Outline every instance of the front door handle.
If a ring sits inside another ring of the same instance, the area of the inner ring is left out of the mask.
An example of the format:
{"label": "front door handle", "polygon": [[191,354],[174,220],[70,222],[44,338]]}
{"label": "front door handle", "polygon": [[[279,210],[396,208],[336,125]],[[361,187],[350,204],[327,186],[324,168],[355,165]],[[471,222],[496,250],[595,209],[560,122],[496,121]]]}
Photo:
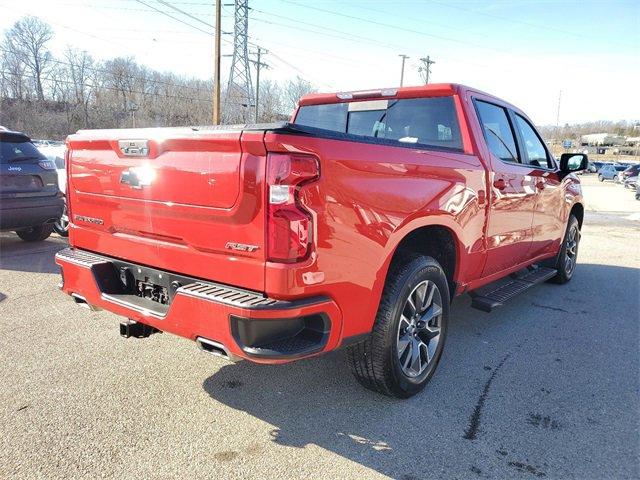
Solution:
{"label": "front door handle", "polygon": [[503,178],[499,178],[494,180],[493,185],[495,188],[502,191],[502,190],[506,189],[507,184]]}
{"label": "front door handle", "polygon": [[544,180],[539,180],[536,182],[536,186],[539,190],[543,190],[546,186]]}

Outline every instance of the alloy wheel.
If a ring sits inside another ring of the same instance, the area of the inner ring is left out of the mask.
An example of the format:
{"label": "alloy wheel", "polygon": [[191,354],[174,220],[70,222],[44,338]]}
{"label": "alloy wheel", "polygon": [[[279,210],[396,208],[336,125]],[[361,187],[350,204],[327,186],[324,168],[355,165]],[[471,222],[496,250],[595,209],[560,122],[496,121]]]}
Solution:
{"label": "alloy wheel", "polygon": [[566,246],[565,271],[567,275],[571,275],[576,265],[578,249],[579,239],[580,234],[578,228],[574,227],[569,230],[568,234]]}
{"label": "alloy wheel", "polygon": [[399,363],[403,373],[410,377],[417,377],[425,371],[434,357],[440,340],[442,308],[442,299],[439,289],[433,281],[425,280],[417,285],[411,292],[405,302],[398,325],[397,340],[397,352]]}

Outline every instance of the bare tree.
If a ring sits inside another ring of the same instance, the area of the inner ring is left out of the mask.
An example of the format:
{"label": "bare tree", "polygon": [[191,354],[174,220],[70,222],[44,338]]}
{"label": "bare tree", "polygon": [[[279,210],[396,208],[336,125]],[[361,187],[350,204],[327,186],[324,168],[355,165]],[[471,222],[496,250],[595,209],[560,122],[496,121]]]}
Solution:
{"label": "bare tree", "polygon": [[82,116],[82,128],[90,128],[90,120],[89,109],[92,96],[93,84],[93,79],[95,75],[94,60],[86,51],[80,51],[69,46],[65,53],[65,57],[68,73],[67,78],[71,85],[76,107],[80,109]]}
{"label": "bare tree", "polygon": [[[210,122],[212,108],[211,99],[212,81],[186,78],[180,75],[155,71],[138,63],[132,58],[114,58],[101,63],[95,60],[86,52],[69,46],[61,58],[53,58],[47,47],[54,34],[48,25],[34,17],[23,17],[4,33],[0,46],[0,122],[28,132],[34,136],[61,138],[80,128],[115,128],[133,126],[159,126],[204,125]],[[301,78],[282,84],[262,79],[260,102],[261,121],[268,122],[287,119],[300,96],[314,90],[312,83]],[[239,102],[230,102],[222,113],[225,123],[243,122],[247,107]]]}
{"label": "bare tree", "polygon": [[283,105],[284,113],[290,113],[294,110],[299,99],[303,96],[316,90],[312,83],[298,76],[294,79],[287,82],[284,89],[284,100],[285,104]]}
{"label": "bare tree", "polygon": [[37,99],[42,103],[45,98],[43,86],[43,77],[52,64],[52,55],[48,48],[47,44],[53,37],[53,32],[50,26],[36,17],[30,16],[26,16],[17,21],[6,33],[5,40],[3,44],[5,48],[14,54],[16,58],[23,62],[31,76],[34,83]]}
{"label": "bare tree", "polygon": [[21,100],[27,97],[27,89],[25,73],[25,64],[21,60],[18,54],[14,51],[10,49],[5,40],[0,46],[0,51],[2,54],[2,58],[0,62],[0,93],[4,97]]}

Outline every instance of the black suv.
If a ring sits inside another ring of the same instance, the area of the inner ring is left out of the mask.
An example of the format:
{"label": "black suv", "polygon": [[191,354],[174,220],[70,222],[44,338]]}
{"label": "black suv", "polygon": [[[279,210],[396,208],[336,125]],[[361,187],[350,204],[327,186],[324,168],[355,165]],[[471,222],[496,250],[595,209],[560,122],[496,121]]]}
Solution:
{"label": "black suv", "polygon": [[50,235],[53,229],[53,225],[62,215],[64,203],[62,194],[59,190],[55,163],[47,158],[34,146],[29,137],[21,133],[10,131],[0,128],[0,230],[14,230],[21,239],[28,241],[42,241]]}

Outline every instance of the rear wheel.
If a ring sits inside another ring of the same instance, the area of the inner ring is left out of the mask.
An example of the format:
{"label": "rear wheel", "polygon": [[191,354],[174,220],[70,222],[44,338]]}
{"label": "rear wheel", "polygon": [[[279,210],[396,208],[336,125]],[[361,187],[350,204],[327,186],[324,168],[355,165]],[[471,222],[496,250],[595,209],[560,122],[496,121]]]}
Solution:
{"label": "rear wheel", "polygon": [[53,226],[50,224],[42,224],[44,225],[35,226],[28,229],[16,231],[16,233],[22,240],[30,242],[42,241],[49,237],[53,230]]}
{"label": "rear wheel", "polygon": [[615,175],[613,178],[614,183],[619,183],[619,179],[618,175]]}
{"label": "rear wheel", "polygon": [[578,250],[580,239],[580,232],[579,223],[575,216],[570,215],[565,236],[555,267],[558,273],[551,279],[554,283],[563,284],[569,282],[572,277],[576,267]]}
{"label": "rear wheel", "polygon": [[447,331],[449,312],[449,288],[443,269],[434,258],[411,254],[400,262],[395,262],[389,273],[371,335],[364,341],[348,348],[348,357],[351,370],[359,382],[367,388],[391,396],[407,398],[421,391],[434,373],[441,356]]}
{"label": "rear wheel", "polygon": [[53,228],[55,232],[59,235],[63,237],[68,237],[69,222],[69,218],[68,218],[66,202],[65,203],[63,212],[60,218],[53,224]]}

